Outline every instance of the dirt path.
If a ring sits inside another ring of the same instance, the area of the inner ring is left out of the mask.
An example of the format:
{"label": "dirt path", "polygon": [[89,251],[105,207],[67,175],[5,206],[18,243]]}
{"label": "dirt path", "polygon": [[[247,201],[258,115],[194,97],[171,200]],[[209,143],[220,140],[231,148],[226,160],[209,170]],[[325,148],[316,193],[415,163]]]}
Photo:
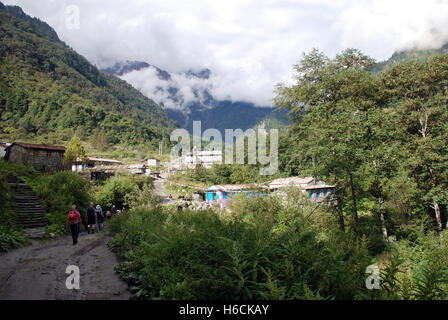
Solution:
{"label": "dirt path", "polygon": [[[0,255],[0,300],[14,300],[19,299],[30,300],[68,300],[126,300],[132,296],[127,290],[127,285],[119,279],[113,268],[118,264],[114,253],[110,251],[106,245],[109,239],[108,233],[105,231],[99,234],[80,235],[77,245],[73,246],[70,236],[60,238],[56,240],[42,242],[37,240],[32,246],[22,248]],[[65,273],[68,265],[75,265],[79,267],[80,273],[80,290],[70,290],[66,288],[66,280],[69,275]]]}
{"label": "dirt path", "polygon": [[164,179],[158,179],[153,182],[154,186],[155,193],[160,197],[162,198],[162,205],[166,205],[171,204],[176,202],[174,200],[169,198],[169,194],[166,189],[164,185],[164,184],[166,180]]}

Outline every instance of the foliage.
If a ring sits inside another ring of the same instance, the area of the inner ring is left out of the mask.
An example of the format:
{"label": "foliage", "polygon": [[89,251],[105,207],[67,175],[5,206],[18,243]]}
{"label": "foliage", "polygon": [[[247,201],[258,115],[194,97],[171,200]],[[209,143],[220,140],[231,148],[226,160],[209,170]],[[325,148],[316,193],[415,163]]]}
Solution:
{"label": "foliage", "polygon": [[68,145],[64,154],[64,164],[69,165],[73,164],[73,163],[78,161],[78,159],[80,159],[82,163],[86,164],[88,160],[88,158],[85,150],[80,139],[75,135],[74,135]]}
{"label": "foliage", "polygon": [[133,210],[113,221],[111,229],[113,240],[109,243],[122,260],[118,268],[122,278],[134,286],[137,298],[147,299],[303,299],[312,297],[324,299],[351,299],[363,290],[365,268],[369,260],[366,249],[361,247],[353,248],[354,244],[335,241],[340,235],[337,230],[332,234],[337,238],[327,239],[320,236],[320,231],[305,219],[304,211],[299,208],[293,209],[282,205],[278,199],[261,198],[248,200],[245,209],[232,218],[207,211],[164,212],[160,207],[152,210]]}
{"label": "foliage", "polygon": [[27,245],[29,242],[27,238],[20,232],[14,229],[9,228],[3,225],[0,225],[0,253],[2,252],[6,252],[12,249],[18,248],[22,246]]}
{"label": "foliage", "polygon": [[0,136],[11,140],[22,139],[41,139],[48,143],[58,143],[69,140],[76,131],[86,138],[93,136],[95,129],[99,128],[105,133],[101,135],[102,148],[105,140],[112,144],[136,145],[148,142],[155,148],[159,141],[167,137],[174,125],[163,109],[124,81],[116,77],[99,70],[61,41],[53,29],[43,22],[29,17],[18,7],[7,6],[0,8],[0,40],[2,44],[0,54],[0,116],[2,120],[0,126]]}
{"label": "foliage", "polygon": [[382,290],[376,293],[375,299],[429,300],[446,300],[448,296],[448,250],[447,231],[443,231],[440,235],[433,231],[425,234],[423,228],[417,228],[413,230],[417,233],[414,241],[408,240],[403,240],[393,244],[390,249],[391,251],[381,270],[381,278]]}
{"label": "foliage", "polygon": [[65,171],[50,175],[43,175],[36,179],[31,180],[27,180],[27,184],[35,191],[42,203],[44,211],[48,220],[47,233],[52,232],[56,234],[62,234],[65,227],[67,214],[71,209],[72,204],[76,204],[79,212],[85,211],[91,199],[90,193],[91,187],[90,183],[78,174],[70,171]]}
{"label": "foliage", "polygon": [[277,88],[276,105],[290,111],[292,123],[288,134],[282,137],[279,149],[281,172],[297,175],[315,175],[330,183],[335,184],[340,228],[344,230],[347,223],[346,218],[350,215],[349,228],[361,238],[362,232],[361,217],[377,221],[377,230],[382,230],[383,237],[387,237],[386,231],[395,229],[394,224],[409,221],[412,216],[434,216],[434,228],[442,229],[447,202],[448,168],[446,82],[448,75],[448,56],[436,56],[427,60],[410,61],[394,65],[381,73],[373,74],[370,69],[374,61],[357,50],[347,49],[332,60],[316,49],[304,56],[295,67],[296,75],[296,84],[290,87],[280,84]]}
{"label": "foliage", "polygon": [[137,176],[125,173],[121,173],[107,180],[104,184],[97,187],[95,191],[95,199],[96,203],[100,204],[102,208],[110,208],[114,205],[118,208],[143,205],[152,206],[158,202],[156,197],[152,191],[152,178],[144,176]]}

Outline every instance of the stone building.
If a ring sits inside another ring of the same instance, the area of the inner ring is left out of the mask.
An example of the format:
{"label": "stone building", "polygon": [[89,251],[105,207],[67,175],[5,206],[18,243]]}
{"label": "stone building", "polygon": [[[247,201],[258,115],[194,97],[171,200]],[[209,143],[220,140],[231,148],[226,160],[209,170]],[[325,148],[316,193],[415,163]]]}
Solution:
{"label": "stone building", "polygon": [[55,172],[65,170],[66,168],[63,164],[63,159],[66,148],[62,146],[54,146],[19,143],[14,143],[6,148],[6,152],[5,159],[10,162],[20,163],[26,165],[31,165],[38,170],[42,171]]}

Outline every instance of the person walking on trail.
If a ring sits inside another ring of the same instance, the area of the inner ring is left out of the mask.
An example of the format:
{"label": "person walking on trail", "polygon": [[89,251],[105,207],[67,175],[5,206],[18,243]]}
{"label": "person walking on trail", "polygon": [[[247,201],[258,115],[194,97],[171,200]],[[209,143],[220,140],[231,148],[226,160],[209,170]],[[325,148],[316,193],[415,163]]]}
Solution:
{"label": "person walking on trail", "polygon": [[101,206],[99,205],[97,205],[95,211],[96,211],[97,221],[97,232],[101,231],[103,229],[104,217]]}
{"label": "person walking on trail", "polygon": [[115,216],[117,212],[116,206],[114,205],[113,204],[111,211],[112,217],[116,217]]}
{"label": "person walking on trail", "polygon": [[70,227],[71,233],[72,235],[73,245],[77,244],[78,236],[82,225],[80,212],[76,211],[76,205],[72,205],[72,209],[68,214],[67,218],[66,229],[68,230],[69,225]]}
{"label": "person walking on trail", "polygon": [[88,232],[90,235],[91,231],[93,233],[95,232],[96,218],[97,220],[96,213],[93,202],[90,202],[90,206],[87,209],[86,213],[87,223]]}

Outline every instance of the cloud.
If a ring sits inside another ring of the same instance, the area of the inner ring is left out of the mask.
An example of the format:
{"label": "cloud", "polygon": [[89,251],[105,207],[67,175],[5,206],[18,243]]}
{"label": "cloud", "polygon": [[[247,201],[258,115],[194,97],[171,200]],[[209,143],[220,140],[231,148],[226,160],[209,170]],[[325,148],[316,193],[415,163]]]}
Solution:
{"label": "cloud", "polygon": [[[252,102],[262,106],[271,104],[274,85],[279,82],[291,82],[292,66],[301,57],[301,53],[316,47],[332,56],[348,47],[355,47],[378,60],[385,60],[396,50],[413,47],[437,47],[448,40],[448,2],[439,0],[420,1],[416,0],[342,0],[338,1],[322,0],[250,0],[202,1],[130,0],[126,1],[112,0],[4,0],[4,4],[18,4],[27,13],[48,22],[57,32],[62,40],[101,68],[119,61],[130,60],[144,61],[173,73],[180,73],[184,70],[209,68],[212,72],[213,92],[219,99],[227,98]],[[80,30],[67,30],[65,9],[69,4],[80,7]],[[140,82],[145,80],[133,75]],[[152,80],[147,79],[149,87]]]}
{"label": "cloud", "polygon": [[159,78],[157,69],[151,66],[147,68],[131,72],[124,74],[121,78],[134,86],[144,94],[165,107],[182,111],[188,115],[189,111],[188,105],[192,103],[198,103],[205,107],[212,107],[207,102],[206,92],[213,93],[215,82],[212,76],[206,79],[190,76],[185,73],[171,73],[168,80]]}

